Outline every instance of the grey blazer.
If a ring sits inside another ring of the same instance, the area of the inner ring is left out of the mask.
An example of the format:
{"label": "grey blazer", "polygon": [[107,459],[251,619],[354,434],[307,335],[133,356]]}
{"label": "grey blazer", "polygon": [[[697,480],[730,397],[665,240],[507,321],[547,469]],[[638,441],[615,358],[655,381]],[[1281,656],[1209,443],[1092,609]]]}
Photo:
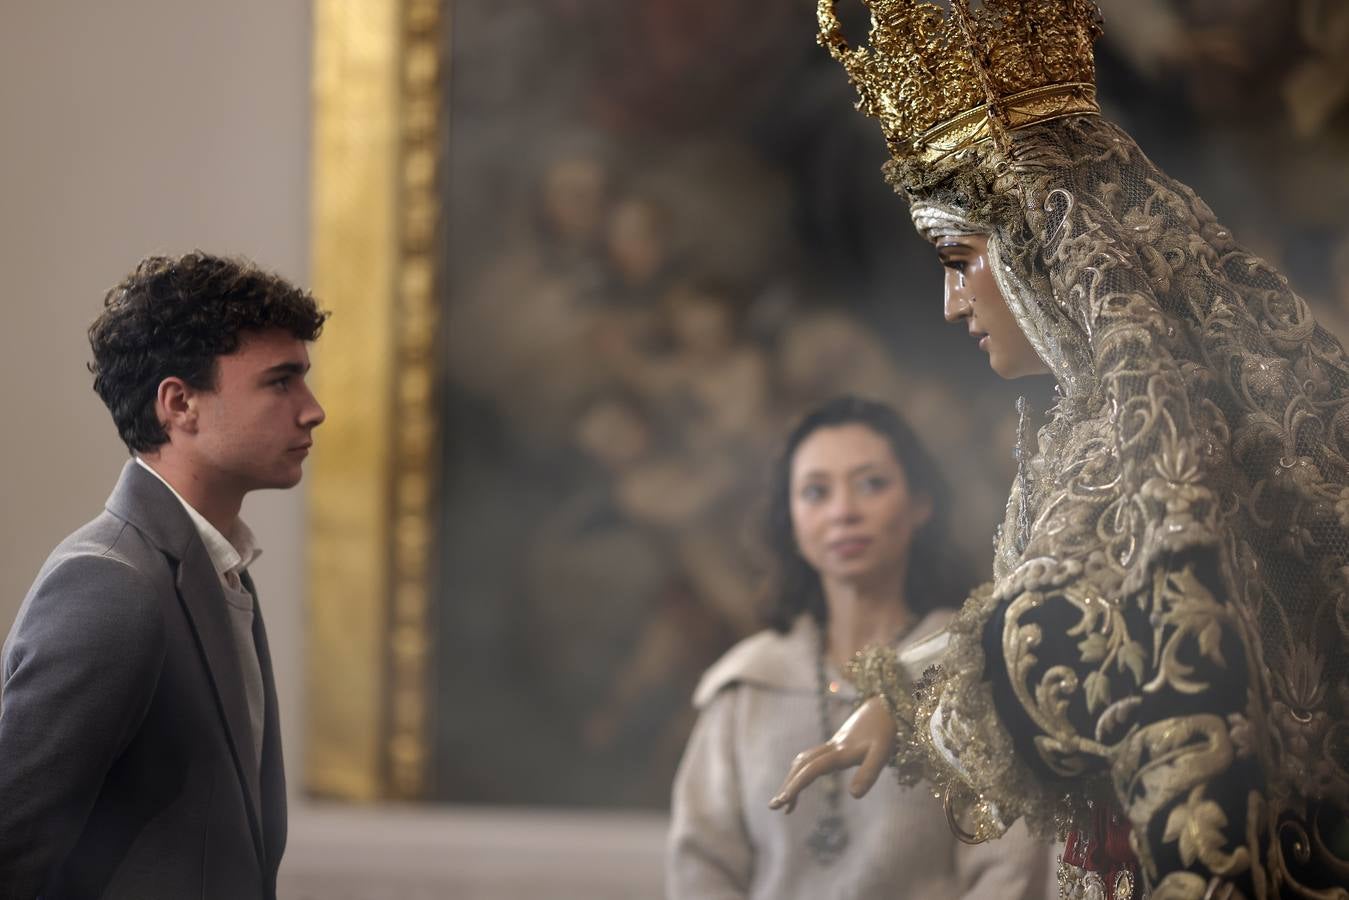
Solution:
{"label": "grey blazer", "polygon": [[286,839],[285,787],[273,675],[262,618],[255,617],[253,635],[265,685],[266,714],[261,767],[245,763],[253,754],[243,676],[219,579],[192,521],[170,490],[132,461],[125,467],[103,513],[62,542],[43,565],[10,633],[3,656],[4,693],[0,713],[0,900],[189,900],[275,900],[276,872]]}

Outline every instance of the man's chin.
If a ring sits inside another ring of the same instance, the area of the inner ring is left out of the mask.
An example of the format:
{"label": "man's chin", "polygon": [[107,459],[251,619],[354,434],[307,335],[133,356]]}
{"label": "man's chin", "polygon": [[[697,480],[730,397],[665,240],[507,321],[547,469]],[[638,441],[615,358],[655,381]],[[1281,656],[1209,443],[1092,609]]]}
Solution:
{"label": "man's chin", "polygon": [[265,478],[259,478],[253,490],[283,490],[293,488],[299,484],[303,476],[303,469],[297,465],[291,469],[282,470]]}

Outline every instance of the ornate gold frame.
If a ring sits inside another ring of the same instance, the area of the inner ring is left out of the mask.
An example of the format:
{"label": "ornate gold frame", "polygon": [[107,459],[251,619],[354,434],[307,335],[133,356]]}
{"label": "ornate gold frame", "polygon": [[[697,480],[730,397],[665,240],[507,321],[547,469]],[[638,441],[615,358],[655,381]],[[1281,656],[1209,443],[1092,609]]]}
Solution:
{"label": "ornate gold frame", "polygon": [[314,3],[312,266],[313,292],[334,315],[316,350],[315,384],[329,415],[309,471],[308,619],[304,785],[311,793],[354,800],[419,798],[428,794],[430,753],[431,553],[438,452],[435,378],[439,323],[438,280],[444,41],[446,34],[446,0],[318,0]]}

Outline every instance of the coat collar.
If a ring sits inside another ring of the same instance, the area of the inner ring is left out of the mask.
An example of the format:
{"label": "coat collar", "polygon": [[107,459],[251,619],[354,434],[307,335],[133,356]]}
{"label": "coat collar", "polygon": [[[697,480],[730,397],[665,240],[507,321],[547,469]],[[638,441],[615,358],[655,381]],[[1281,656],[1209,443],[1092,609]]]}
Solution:
{"label": "coat collar", "polygon": [[195,526],[183,506],[165,483],[146,470],[133,459],[127,462],[106,505],[108,512],[132,525],[143,534],[159,549],[176,561],[182,562],[193,541],[201,543]]}
{"label": "coat collar", "polygon": [[234,529],[229,535],[222,534],[214,525],[198,512],[148,463],[142,458],[136,457],[135,463],[167,487],[188,515],[206,547],[217,574],[224,578],[232,573],[237,578],[261,555],[254,534],[242,519],[237,519]]}

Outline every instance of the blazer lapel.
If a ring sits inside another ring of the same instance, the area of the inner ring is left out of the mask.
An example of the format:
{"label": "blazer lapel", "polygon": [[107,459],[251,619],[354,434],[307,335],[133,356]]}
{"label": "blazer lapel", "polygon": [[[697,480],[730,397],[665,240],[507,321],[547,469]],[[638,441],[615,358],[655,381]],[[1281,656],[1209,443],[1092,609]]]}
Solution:
{"label": "blazer lapel", "polygon": [[265,860],[260,818],[261,796],[258,771],[251,761],[253,757],[250,719],[238,651],[235,645],[222,588],[204,545],[199,539],[189,545],[178,568],[177,585],[180,599],[194,631],[217,697],[231,751],[246,795],[250,823],[260,860]]}
{"label": "blazer lapel", "polygon": [[176,589],[204,660],[224,724],[226,736],[241,784],[255,847],[261,862],[266,862],[261,825],[259,774],[252,760],[251,728],[241,667],[222,588],[202,540],[182,504],[167,487],[133,460],[127,463],[106,507],[110,512],[136,527],[176,563]]}
{"label": "blazer lapel", "polygon": [[266,706],[261,765],[262,799],[261,811],[267,864],[273,872],[284,851],[287,829],[286,787],[278,706],[272,665],[266,631],[255,585],[249,573],[244,571],[241,579],[244,586],[254,598],[254,611],[253,635],[263,681]]}

